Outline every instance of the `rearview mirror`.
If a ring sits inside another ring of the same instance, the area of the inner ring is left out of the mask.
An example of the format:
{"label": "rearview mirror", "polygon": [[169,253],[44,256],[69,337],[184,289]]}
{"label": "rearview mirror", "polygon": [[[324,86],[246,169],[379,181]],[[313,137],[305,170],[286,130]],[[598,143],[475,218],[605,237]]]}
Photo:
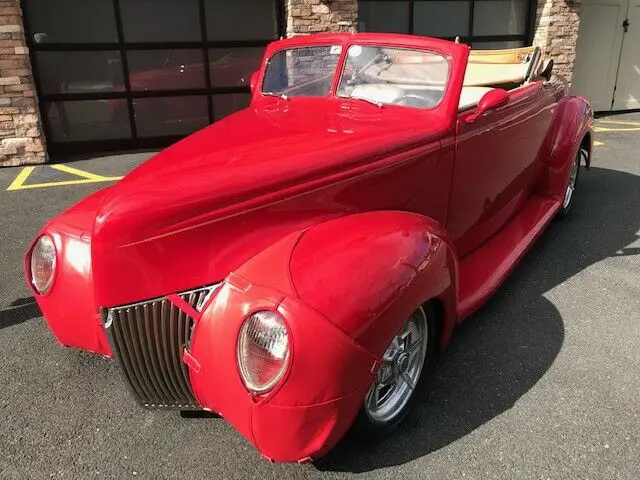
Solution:
{"label": "rearview mirror", "polygon": [[250,89],[252,93],[254,92],[257,86],[259,74],[259,71],[256,71],[251,75],[250,80]]}
{"label": "rearview mirror", "polygon": [[509,100],[509,93],[503,89],[496,88],[491,90],[483,95],[478,103],[476,112],[466,117],[466,122],[472,122],[487,112],[498,108],[507,104]]}

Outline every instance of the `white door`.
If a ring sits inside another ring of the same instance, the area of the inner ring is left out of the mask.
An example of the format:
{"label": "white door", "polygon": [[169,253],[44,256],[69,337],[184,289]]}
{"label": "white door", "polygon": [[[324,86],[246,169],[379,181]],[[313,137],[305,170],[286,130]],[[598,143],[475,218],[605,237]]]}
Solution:
{"label": "white door", "polygon": [[[595,111],[611,110],[616,82],[616,75],[622,46],[624,30],[622,25],[626,16],[628,0],[583,0],[581,9],[579,34],[576,51],[576,59],[572,81],[572,92],[587,97]],[[640,18],[636,24],[640,32]],[[640,51],[636,45],[636,55]],[[630,0],[636,3],[640,0]]]}
{"label": "white door", "polygon": [[622,52],[620,58],[616,87],[614,95],[613,110],[640,109],[640,0],[629,0],[628,8],[626,18],[627,31],[624,35],[623,40]]}

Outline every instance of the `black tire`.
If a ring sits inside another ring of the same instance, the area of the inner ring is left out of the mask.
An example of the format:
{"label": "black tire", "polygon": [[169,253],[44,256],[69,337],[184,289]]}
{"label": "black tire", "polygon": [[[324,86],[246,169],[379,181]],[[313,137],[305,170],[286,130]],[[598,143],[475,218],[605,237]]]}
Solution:
{"label": "black tire", "polygon": [[355,435],[364,439],[377,439],[387,436],[395,430],[405,420],[416,403],[424,398],[424,389],[427,382],[432,373],[437,356],[438,340],[438,324],[435,310],[431,304],[426,304],[422,308],[417,310],[412,316],[423,310],[426,317],[427,333],[427,348],[419,377],[408,401],[397,415],[388,421],[378,421],[371,417],[365,405],[366,399],[356,418],[352,432]]}

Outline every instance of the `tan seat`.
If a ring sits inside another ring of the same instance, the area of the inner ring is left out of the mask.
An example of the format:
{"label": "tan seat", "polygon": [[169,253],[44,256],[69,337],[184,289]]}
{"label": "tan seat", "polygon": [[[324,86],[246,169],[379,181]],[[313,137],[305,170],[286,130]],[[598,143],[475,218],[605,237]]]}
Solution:
{"label": "tan seat", "polygon": [[469,55],[464,81],[464,86],[510,86],[514,88],[526,82],[536,78],[542,64],[542,51],[537,47],[523,47],[519,48],[498,50],[472,50]]}
{"label": "tan seat", "polygon": [[464,80],[464,86],[482,86],[512,84],[520,84],[524,82],[529,68],[528,63],[520,64],[490,64],[468,63]]}

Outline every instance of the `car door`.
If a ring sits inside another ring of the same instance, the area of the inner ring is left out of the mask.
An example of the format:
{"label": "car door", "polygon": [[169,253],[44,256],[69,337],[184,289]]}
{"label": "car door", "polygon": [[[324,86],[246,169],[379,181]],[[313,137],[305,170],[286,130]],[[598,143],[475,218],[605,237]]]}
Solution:
{"label": "car door", "polygon": [[470,121],[476,109],[461,113],[458,117],[455,160],[447,227],[455,242],[461,257],[475,249],[503,226],[526,200],[543,166],[536,159],[552,117],[550,96],[542,82],[536,82],[511,91],[509,100],[507,104]]}

